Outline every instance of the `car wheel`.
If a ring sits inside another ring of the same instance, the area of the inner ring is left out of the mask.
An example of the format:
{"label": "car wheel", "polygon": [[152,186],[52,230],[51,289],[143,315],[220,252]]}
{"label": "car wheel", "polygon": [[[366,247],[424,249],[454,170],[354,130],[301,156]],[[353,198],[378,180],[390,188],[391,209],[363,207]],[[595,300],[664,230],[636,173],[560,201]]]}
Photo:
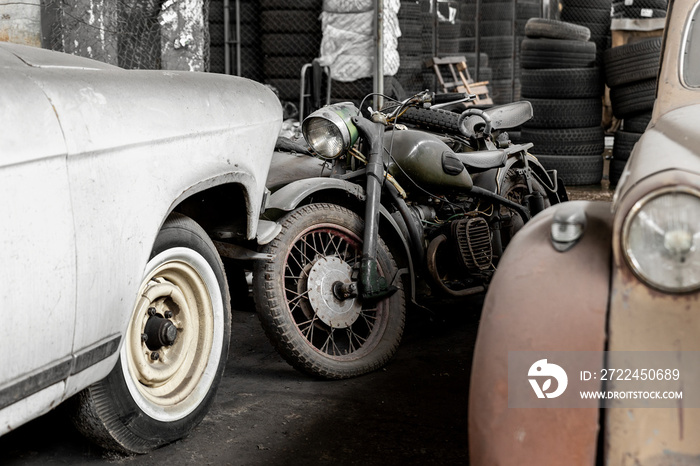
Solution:
{"label": "car wheel", "polygon": [[[281,232],[263,251],[273,257],[265,262],[258,262],[253,276],[253,288],[256,305],[262,325],[271,342],[288,363],[298,370],[313,376],[329,379],[341,379],[360,375],[380,368],[393,356],[400,342],[405,322],[405,300],[402,286],[390,296],[377,302],[366,303],[358,296],[340,300],[336,295],[335,286],[339,283],[351,284],[355,267],[361,260],[364,223],[358,215],[347,209],[333,204],[319,203],[301,207],[283,218]],[[397,273],[397,266],[387,246],[380,238],[377,250],[378,271],[390,284]]]}
{"label": "car wheel", "polygon": [[121,346],[118,362],[106,378],[90,386],[77,395],[74,420],[77,428],[102,447],[129,453],[144,453],[185,436],[202,420],[212,402],[225,365],[230,339],[230,300],[222,262],[213,244],[204,231],[192,219],[174,213],[168,218],[156,239]]}

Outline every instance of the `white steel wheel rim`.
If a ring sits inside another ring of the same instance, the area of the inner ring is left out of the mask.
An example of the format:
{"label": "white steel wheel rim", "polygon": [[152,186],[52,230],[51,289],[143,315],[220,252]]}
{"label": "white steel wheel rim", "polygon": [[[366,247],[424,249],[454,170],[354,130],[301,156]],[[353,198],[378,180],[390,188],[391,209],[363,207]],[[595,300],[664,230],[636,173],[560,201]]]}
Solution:
{"label": "white steel wheel rim", "polygon": [[[130,394],[141,410],[151,418],[164,422],[171,422],[185,417],[195,410],[206,397],[216,375],[220,360],[223,341],[224,314],[223,301],[216,274],[205,258],[190,248],[179,247],[166,250],[150,260],[147,265],[135,308],[130,320],[125,340],[120,352],[122,371]],[[173,345],[160,348],[158,360],[151,359],[152,352],[141,339],[149,315],[147,310],[154,307],[161,316],[167,307],[173,314],[171,320],[177,328],[177,337]]]}

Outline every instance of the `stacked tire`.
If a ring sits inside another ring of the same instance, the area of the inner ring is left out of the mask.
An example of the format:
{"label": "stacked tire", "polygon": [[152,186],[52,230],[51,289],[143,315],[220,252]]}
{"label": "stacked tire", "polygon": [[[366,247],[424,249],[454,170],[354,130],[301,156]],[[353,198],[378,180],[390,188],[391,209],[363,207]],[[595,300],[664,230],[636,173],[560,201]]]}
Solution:
{"label": "stacked tire", "polygon": [[[591,33],[590,41],[595,42],[597,51],[596,63],[602,71],[602,55],[604,51],[610,47],[611,35],[611,14],[612,0],[562,0],[561,15],[561,20],[571,23],[587,27]],[[631,0],[622,0],[628,2]]]}
{"label": "stacked tire", "polygon": [[463,25],[460,54],[474,52],[476,48],[476,33],[480,34],[478,43],[480,52],[487,54],[490,71],[482,72],[483,62],[478,73],[472,72],[474,79],[491,81],[489,86],[491,97],[496,104],[502,104],[520,100],[521,86],[519,75],[520,43],[524,36],[524,28],[528,19],[541,16],[541,6],[538,0],[521,0],[513,2],[482,0],[479,23],[477,28],[476,7],[476,0],[466,0],[460,3],[459,16]]}
{"label": "stacked tire", "polygon": [[261,46],[263,54],[263,69],[266,83],[274,87],[279,93],[279,98],[284,101],[298,102],[300,95],[300,73],[303,65],[310,62],[318,56],[322,34],[319,18],[321,11],[322,0],[298,0],[291,2],[284,0],[259,0],[260,10]]}
{"label": "stacked tire", "polygon": [[[241,76],[258,81],[263,81],[263,71],[262,64],[259,58],[261,54],[260,43],[260,35],[258,26],[260,19],[260,9],[257,1],[249,0],[243,0],[240,4],[240,10],[241,68]],[[219,73],[225,73],[225,45],[223,0],[211,0],[209,7],[210,64],[210,72]],[[231,10],[229,17],[230,40],[234,40],[236,23],[235,11]],[[233,51],[231,55],[231,72],[236,75],[236,66],[235,45],[232,45]]]}
{"label": "stacked tire", "polygon": [[596,45],[588,40],[591,32],[585,27],[569,23],[545,19],[531,19],[526,26],[526,37],[522,43],[522,97],[532,103],[534,116],[522,128],[521,136],[523,141],[534,143],[533,152],[547,169],[555,169],[566,185],[587,185],[599,183],[602,177],[603,169],[604,134],[601,126],[603,82],[601,74],[595,65]]}
{"label": "stacked tire", "polygon": [[667,0],[615,0],[612,4],[612,19],[642,19],[665,18],[667,10]]}
{"label": "stacked tire", "polygon": [[401,35],[398,40],[398,49],[400,60],[400,67],[398,72],[396,78],[407,94],[415,94],[423,89],[423,52],[422,48],[423,38],[423,22],[421,18],[421,6],[418,0],[402,0],[398,14],[399,26],[401,31]]}
{"label": "stacked tire", "polygon": [[662,40],[661,37],[646,39],[606,50],[604,57],[606,82],[611,89],[610,94],[614,117],[622,120],[622,129],[616,132],[613,147],[613,156],[610,167],[610,181],[613,185],[617,183],[636,141],[640,138],[650,120],[656,93],[656,82],[659,69]]}

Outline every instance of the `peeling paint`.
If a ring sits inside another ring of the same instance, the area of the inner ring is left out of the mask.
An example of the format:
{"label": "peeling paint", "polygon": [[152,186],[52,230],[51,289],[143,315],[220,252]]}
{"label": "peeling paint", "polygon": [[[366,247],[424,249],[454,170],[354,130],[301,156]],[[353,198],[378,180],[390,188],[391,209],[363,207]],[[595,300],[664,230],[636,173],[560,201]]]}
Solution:
{"label": "peeling paint", "polygon": [[204,71],[204,31],[205,25],[203,15],[203,0],[168,0],[163,5],[158,19],[161,29],[162,65],[164,69],[169,69],[193,71]]}
{"label": "peeling paint", "polygon": [[22,2],[0,3],[0,41],[10,42],[25,45],[40,47],[41,43],[40,4],[40,0],[27,0]]}

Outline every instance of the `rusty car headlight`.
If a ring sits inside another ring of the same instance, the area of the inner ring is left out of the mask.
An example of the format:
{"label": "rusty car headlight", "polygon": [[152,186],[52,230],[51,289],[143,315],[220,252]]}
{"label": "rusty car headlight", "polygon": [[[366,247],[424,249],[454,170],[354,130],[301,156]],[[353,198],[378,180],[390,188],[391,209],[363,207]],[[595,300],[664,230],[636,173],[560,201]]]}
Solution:
{"label": "rusty car headlight", "polygon": [[350,148],[358,138],[358,131],[350,119],[359,113],[352,103],[345,102],[324,107],[314,112],[305,119],[302,124],[302,133],[309,146],[320,156],[327,159],[337,158]]}
{"label": "rusty car headlight", "polygon": [[700,289],[700,191],[686,187],[673,187],[654,192],[646,196],[635,204],[625,220],[623,228],[623,248],[627,261],[637,276],[649,285],[659,290],[667,292],[686,292]]}

